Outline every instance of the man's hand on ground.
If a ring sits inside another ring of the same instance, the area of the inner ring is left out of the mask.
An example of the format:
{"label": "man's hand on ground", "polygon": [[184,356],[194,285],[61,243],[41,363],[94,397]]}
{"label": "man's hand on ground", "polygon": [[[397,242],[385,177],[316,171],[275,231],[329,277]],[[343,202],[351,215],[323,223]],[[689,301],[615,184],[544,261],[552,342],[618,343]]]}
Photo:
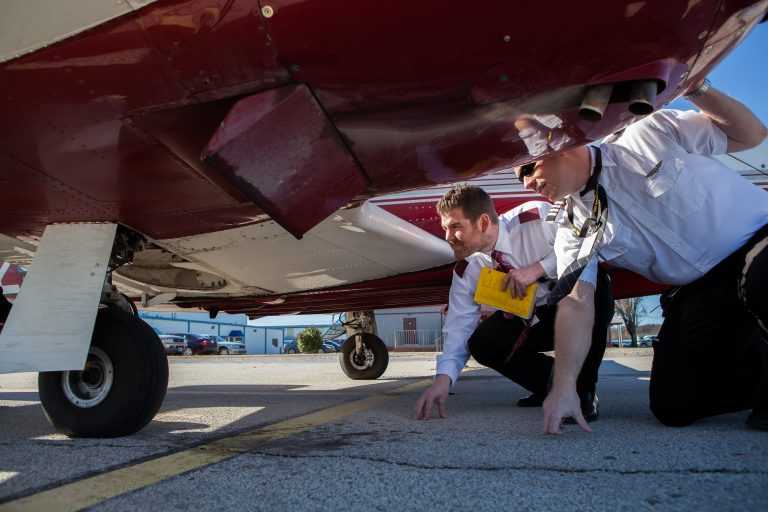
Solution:
{"label": "man's hand on ground", "polygon": [[450,388],[450,378],[446,375],[442,374],[438,374],[435,379],[434,383],[424,391],[417,401],[415,407],[415,415],[417,420],[423,420],[431,418],[433,406],[437,405],[439,417],[447,419],[446,404]]}
{"label": "man's hand on ground", "polygon": [[544,421],[544,434],[562,434],[561,426],[564,418],[570,417],[574,418],[579,426],[586,432],[592,432],[582,413],[580,401],[574,386],[567,389],[553,388],[543,403]]}

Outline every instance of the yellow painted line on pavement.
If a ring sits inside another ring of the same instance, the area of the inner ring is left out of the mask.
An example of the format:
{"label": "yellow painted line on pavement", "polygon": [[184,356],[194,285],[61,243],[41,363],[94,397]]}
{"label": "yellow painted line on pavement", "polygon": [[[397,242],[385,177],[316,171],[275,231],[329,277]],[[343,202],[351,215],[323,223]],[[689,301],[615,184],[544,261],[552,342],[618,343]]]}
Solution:
{"label": "yellow painted line on pavement", "polygon": [[257,448],[268,442],[288,437],[358,412],[364,411],[407,393],[425,388],[432,383],[432,379],[424,379],[399,387],[393,390],[362,399],[342,404],[222,439],[214,441],[180,452],[160,457],[90,477],[0,505],[0,512],[21,511],[75,511],[94,506],[104,501],[160,482],[187,472],[224,461]]}

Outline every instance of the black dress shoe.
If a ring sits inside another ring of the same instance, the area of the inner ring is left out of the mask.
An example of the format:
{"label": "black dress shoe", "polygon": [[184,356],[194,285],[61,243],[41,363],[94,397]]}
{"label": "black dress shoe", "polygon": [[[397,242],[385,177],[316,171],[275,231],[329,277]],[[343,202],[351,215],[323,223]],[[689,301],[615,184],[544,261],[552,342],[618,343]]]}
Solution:
{"label": "black dress shoe", "polygon": [[[592,422],[597,420],[599,416],[599,401],[596,392],[588,392],[580,395],[581,408],[583,416],[587,422]],[[576,422],[573,418],[569,417],[564,420],[564,424],[576,424]]]}
{"label": "black dress shoe", "polygon": [[768,410],[753,410],[747,419],[746,423],[748,427],[757,430],[768,431]]}
{"label": "black dress shoe", "polygon": [[527,397],[519,399],[517,402],[517,407],[541,407],[546,396],[534,393]]}

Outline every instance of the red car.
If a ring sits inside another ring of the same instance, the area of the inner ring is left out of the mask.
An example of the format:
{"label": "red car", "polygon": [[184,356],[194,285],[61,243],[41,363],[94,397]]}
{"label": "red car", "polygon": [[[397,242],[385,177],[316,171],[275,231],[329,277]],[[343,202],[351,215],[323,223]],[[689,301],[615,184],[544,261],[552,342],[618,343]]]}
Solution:
{"label": "red car", "polygon": [[204,335],[184,333],[175,333],[174,336],[180,336],[184,338],[185,344],[184,355],[218,354],[218,344],[212,335]]}

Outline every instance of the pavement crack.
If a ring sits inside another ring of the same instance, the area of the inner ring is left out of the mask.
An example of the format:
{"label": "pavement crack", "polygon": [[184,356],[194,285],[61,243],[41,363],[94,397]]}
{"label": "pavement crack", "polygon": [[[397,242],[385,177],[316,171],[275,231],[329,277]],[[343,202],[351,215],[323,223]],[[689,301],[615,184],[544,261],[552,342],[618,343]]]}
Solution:
{"label": "pavement crack", "polygon": [[768,475],[768,471],[727,468],[720,468],[702,469],[698,468],[678,469],[647,469],[625,470],[602,468],[570,468],[558,466],[530,465],[508,465],[498,466],[476,465],[453,465],[447,464],[435,465],[389,460],[384,458],[347,455],[315,455],[283,454],[266,451],[249,451],[248,455],[258,455],[266,457],[293,459],[341,459],[386,464],[413,469],[432,470],[500,472],[513,471],[528,471],[547,472],[567,474],[606,474],[629,475],[697,475],[701,474],[744,475]]}

